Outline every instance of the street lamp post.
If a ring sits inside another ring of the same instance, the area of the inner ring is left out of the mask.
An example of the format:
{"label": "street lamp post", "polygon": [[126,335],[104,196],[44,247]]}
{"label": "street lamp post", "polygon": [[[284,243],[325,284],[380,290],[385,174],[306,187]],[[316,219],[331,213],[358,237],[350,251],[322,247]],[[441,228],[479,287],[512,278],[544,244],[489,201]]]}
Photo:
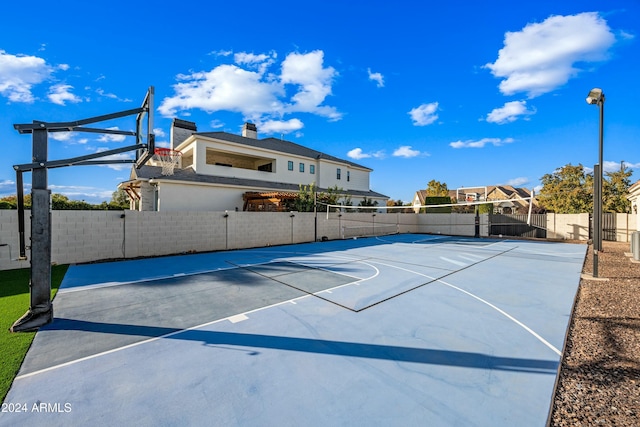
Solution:
{"label": "street lamp post", "polygon": [[593,276],[598,278],[598,252],[602,250],[602,194],[603,172],[603,134],[604,108],[605,96],[601,88],[594,88],[589,93],[586,102],[591,105],[598,105],[600,114],[599,117],[599,148],[598,167],[594,169],[594,236],[593,243],[594,259]]}

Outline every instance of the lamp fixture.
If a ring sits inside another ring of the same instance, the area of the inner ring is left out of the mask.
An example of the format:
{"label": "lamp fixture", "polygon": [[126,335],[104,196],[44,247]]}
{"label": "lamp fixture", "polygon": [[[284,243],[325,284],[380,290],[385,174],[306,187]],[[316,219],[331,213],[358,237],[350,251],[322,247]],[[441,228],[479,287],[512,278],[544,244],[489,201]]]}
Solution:
{"label": "lamp fixture", "polygon": [[587,99],[586,97],[586,102],[591,105],[595,104],[599,105],[604,102],[604,95],[602,89],[598,88],[593,88],[589,93]]}

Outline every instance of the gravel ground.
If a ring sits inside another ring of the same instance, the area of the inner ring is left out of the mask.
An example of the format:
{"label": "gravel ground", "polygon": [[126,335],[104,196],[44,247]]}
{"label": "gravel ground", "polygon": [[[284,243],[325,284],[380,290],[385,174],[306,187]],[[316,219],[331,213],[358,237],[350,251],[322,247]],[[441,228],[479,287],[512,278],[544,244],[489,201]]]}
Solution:
{"label": "gravel ground", "polygon": [[599,255],[598,267],[599,277],[610,279],[606,281],[598,281],[588,278],[593,272],[593,253],[590,245],[583,269],[583,273],[569,330],[549,426],[640,426],[640,263],[634,263],[624,254],[630,251],[630,243],[616,242],[603,242],[603,251]]}

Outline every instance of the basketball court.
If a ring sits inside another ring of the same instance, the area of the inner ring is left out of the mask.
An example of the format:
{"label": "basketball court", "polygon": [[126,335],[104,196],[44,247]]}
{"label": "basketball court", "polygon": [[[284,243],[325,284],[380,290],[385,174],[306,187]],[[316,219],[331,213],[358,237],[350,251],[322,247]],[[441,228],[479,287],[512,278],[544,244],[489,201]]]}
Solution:
{"label": "basketball court", "polygon": [[31,425],[200,425],[243,426],[268,425],[431,425],[541,426],[546,425],[564,341],[586,251],[586,245],[517,240],[464,238],[429,235],[402,234],[389,236],[74,266],[70,267],[54,302],[54,321],[40,330],[4,403],[23,404],[26,411],[0,414],[0,426]]}

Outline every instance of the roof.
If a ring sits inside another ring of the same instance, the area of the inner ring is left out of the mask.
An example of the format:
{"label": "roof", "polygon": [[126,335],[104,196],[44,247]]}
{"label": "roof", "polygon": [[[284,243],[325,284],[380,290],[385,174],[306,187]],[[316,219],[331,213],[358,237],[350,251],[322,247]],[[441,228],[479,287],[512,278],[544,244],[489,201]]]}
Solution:
{"label": "roof", "polygon": [[[507,198],[516,200],[520,198],[523,199],[527,199],[531,197],[531,191],[525,188],[519,188],[508,185],[504,185],[500,186],[486,186],[488,196],[497,189],[508,197]],[[464,189],[462,195],[475,192],[480,193],[484,193],[485,187],[469,187]],[[427,194],[426,190],[417,190],[416,195],[421,204],[424,205]],[[460,196],[457,190],[449,190],[449,197],[453,200],[455,200],[457,195]],[[534,199],[534,205],[537,205],[537,201]],[[486,201],[490,202],[491,198]]]}
{"label": "roof", "polygon": [[[275,191],[287,191],[298,192],[301,186],[297,184],[281,183],[261,180],[198,174],[191,168],[181,169],[175,169],[174,174],[165,176],[161,174],[162,167],[144,165],[138,169],[133,168],[132,173],[131,180],[142,179],[153,179],[157,181],[167,181],[197,183],[228,185],[243,187],[247,187],[247,191],[255,191],[258,189],[267,189]],[[343,194],[359,197],[378,198],[384,198],[388,199],[388,196],[373,191],[349,190],[343,190]],[[327,189],[318,188],[318,191],[327,191]]]}
{"label": "roof", "polygon": [[348,160],[338,158],[286,140],[274,138],[255,139],[225,132],[201,132],[192,134],[196,136],[201,136],[218,139],[244,145],[276,151],[314,159],[323,159],[343,163],[366,170],[372,171],[372,169]]}

